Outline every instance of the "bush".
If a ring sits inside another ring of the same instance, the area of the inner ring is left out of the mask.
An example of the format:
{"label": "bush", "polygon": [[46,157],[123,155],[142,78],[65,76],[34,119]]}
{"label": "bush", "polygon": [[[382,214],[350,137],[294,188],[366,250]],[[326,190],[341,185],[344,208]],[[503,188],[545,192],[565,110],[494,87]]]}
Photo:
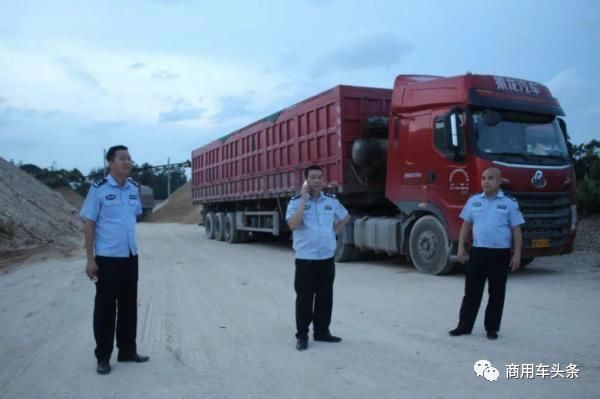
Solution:
{"label": "bush", "polygon": [[585,215],[600,212],[600,180],[593,180],[586,177],[582,182],[578,183],[577,196],[577,205],[578,213]]}
{"label": "bush", "polygon": [[577,206],[578,212],[582,215],[586,215],[600,212],[600,158],[599,154],[600,146],[600,142],[595,139],[586,144],[581,144],[574,147],[574,163],[577,181]]}

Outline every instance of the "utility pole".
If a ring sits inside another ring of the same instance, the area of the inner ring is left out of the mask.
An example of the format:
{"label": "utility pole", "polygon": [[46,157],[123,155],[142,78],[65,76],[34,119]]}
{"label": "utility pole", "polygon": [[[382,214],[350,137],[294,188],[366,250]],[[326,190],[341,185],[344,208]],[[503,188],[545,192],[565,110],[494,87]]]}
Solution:
{"label": "utility pole", "polygon": [[167,197],[169,197],[171,193],[171,173],[170,162],[170,158],[168,158],[167,165],[168,180]]}
{"label": "utility pole", "polygon": [[107,152],[106,149],[103,149],[103,172],[105,178],[107,174],[107,163],[106,156]]}

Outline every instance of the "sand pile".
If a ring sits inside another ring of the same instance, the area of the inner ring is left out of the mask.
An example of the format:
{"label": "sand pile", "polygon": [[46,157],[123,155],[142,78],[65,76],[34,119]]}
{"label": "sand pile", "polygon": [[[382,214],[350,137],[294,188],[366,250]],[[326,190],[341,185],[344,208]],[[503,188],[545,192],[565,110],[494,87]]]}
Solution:
{"label": "sand pile", "polygon": [[192,205],[191,190],[191,182],[188,181],[187,183],[177,189],[160,208],[144,219],[144,222],[169,223],[174,223],[197,224],[200,220],[201,207]]}
{"label": "sand pile", "polygon": [[51,248],[66,252],[82,244],[82,223],[78,216],[78,210],[68,203],[61,194],[54,191],[36,179],[0,157],[0,260],[22,255],[27,252],[45,248]]}
{"label": "sand pile", "polygon": [[78,210],[80,210],[84,202],[84,198],[77,192],[69,187],[58,187],[54,189],[54,190],[61,194],[65,199],[71,205]]}

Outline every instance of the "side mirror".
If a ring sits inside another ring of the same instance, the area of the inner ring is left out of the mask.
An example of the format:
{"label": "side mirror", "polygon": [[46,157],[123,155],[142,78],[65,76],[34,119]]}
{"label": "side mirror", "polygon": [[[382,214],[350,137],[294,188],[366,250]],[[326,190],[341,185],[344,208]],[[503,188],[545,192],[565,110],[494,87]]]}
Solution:
{"label": "side mirror", "polygon": [[458,128],[457,117],[455,113],[451,113],[450,116],[451,139],[451,145],[454,147],[458,147],[459,144],[458,139]]}
{"label": "side mirror", "polygon": [[457,106],[449,111],[444,120],[444,126],[448,139],[449,149],[454,151],[454,161],[461,161],[466,157],[465,134],[464,128],[465,122],[465,115],[462,109]]}
{"label": "side mirror", "polygon": [[566,122],[561,118],[557,118],[558,123],[566,143],[568,154],[571,160],[572,158],[573,160],[574,150],[573,145],[570,139],[570,136],[568,135]]}

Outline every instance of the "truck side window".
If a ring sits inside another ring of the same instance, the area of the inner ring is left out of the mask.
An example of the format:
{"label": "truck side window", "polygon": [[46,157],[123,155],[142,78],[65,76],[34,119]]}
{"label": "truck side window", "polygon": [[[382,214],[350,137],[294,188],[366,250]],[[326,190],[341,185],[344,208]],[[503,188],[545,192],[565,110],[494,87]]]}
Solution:
{"label": "truck side window", "polygon": [[457,116],[451,119],[452,123],[454,126],[454,131],[445,128],[445,121],[443,116],[439,116],[434,119],[434,146],[443,156],[449,159],[456,160],[460,159],[461,155],[459,155],[464,149],[464,136],[463,132],[464,126],[462,115],[455,115]]}
{"label": "truck side window", "polygon": [[445,130],[444,123],[444,118],[441,116],[435,118],[434,123],[434,145],[436,149],[440,152],[446,157],[451,159],[454,157],[455,151],[452,142],[451,132]]}

